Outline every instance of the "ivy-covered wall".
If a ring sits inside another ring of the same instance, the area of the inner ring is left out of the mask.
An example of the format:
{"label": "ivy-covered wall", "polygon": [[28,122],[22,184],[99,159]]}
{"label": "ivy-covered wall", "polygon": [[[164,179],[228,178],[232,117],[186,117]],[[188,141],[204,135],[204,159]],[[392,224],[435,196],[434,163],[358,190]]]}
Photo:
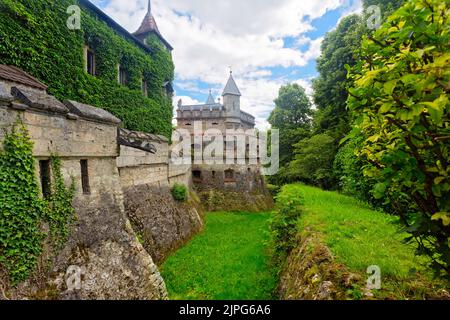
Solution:
{"label": "ivy-covered wall", "polygon": [[[48,92],[61,100],[70,99],[106,109],[121,119],[124,127],[128,129],[170,136],[172,128],[171,122],[173,114],[171,97],[166,95],[163,85],[166,81],[173,81],[174,69],[171,54],[160,45],[156,37],[150,37],[147,42],[154,51],[150,54],[131,41],[122,36],[91,12],[82,6],[81,30],[70,30],[66,24],[69,15],[66,11],[70,5],[79,4],[79,0],[0,0],[0,63],[17,66],[49,86]],[[87,44],[96,54],[96,77],[87,74],[84,69],[84,48]],[[128,82],[126,86],[119,85],[117,79],[117,66],[120,63],[128,73]],[[142,95],[141,82],[143,75],[148,84],[148,98]]]}

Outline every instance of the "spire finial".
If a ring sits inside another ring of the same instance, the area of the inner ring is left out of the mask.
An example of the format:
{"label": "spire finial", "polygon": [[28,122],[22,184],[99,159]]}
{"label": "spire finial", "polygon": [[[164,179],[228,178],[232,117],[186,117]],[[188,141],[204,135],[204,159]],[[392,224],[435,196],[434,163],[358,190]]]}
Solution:
{"label": "spire finial", "polygon": [[233,71],[232,70],[232,66],[230,65],[229,67],[230,71],[230,75],[232,75]]}
{"label": "spire finial", "polygon": [[151,12],[151,0],[148,0],[148,10],[147,14],[149,15],[153,14]]}

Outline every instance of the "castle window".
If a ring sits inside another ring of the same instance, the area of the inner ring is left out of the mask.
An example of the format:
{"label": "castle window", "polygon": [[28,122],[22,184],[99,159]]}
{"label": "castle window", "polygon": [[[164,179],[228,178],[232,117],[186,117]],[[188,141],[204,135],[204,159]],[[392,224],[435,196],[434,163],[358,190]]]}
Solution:
{"label": "castle window", "polygon": [[212,178],[215,179],[216,177],[216,171],[212,171]]}
{"label": "castle window", "polygon": [[118,70],[118,80],[119,84],[123,85],[127,85],[127,72],[119,63]]}
{"label": "castle window", "polygon": [[143,96],[148,97],[148,84],[147,82],[143,77],[142,82],[142,92]]}
{"label": "castle window", "polygon": [[196,183],[201,183],[202,181],[202,172],[199,170],[194,170],[193,172],[192,170],[193,180]]}
{"label": "castle window", "polygon": [[192,126],[192,124],[191,123],[187,123],[184,125],[188,126]]}
{"label": "castle window", "polygon": [[229,169],[225,171],[225,182],[235,182],[235,174],[234,170]]}
{"label": "castle window", "polygon": [[85,60],[86,72],[91,75],[94,76],[96,75],[95,60],[95,55],[93,51],[87,47],[85,49]]}
{"label": "castle window", "polygon": [[91,193],[90,188],[89,180],[88,161],[86,160],[80,160],[81,172],[81,178],[83,194],[87,194],[87,195]]}
{"label": "castle window", "polygon": [[51,176],[50,161],[48,160],[42,160],[40,161],[39,162],[40,174],[40,178],[42,194],[45,198],[49,198],[51,195]]}
{"label": "castle window", "polygon": [[214,122],[213,121],[212,125],[216,126],[220,124],[216,122]]}

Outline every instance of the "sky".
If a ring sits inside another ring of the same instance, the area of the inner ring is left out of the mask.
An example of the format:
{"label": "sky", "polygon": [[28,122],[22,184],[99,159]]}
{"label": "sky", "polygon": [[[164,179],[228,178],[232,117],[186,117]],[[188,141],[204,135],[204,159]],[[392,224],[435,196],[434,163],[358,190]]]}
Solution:
{"label": "sky", "polygon": [[[297,83],[303,86],[308,94],[312,94],[311,83],[318,74],[316,68],[316,60],[320,55],[320,47],[324,36],[328,31],[333,30],[341,19],[348,14],[361,11],[361,0],[152,0],[152,11],[162,35],[174,48],[173,55],[176,77],[174,84],[175,92],[174,107],[181,98],[184,105],[204,103],[211,89],[216,99],[221,98],[221,94],[229,76],[230,68],[242,94],[241,101],[241,109],[255,115],[258,129],[265,129],[269,127],[267,119],[275,106],[274,101],[281,86],[290,83]],[[138,29],[147,11],[148,0],[90,0],[131,33]]]}

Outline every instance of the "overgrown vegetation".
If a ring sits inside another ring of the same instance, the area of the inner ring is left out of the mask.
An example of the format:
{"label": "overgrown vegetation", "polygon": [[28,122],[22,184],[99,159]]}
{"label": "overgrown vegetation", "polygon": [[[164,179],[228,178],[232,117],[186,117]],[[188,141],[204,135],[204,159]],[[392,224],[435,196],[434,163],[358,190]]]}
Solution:
{"label": "overgrown vegetation", "polygon": [[[355,87],[350,89],[349,107],[356,119],[353,136],[363,135],[365,139],[359,151],[359,156],[368,164],[363,167],[365,176],[376,181],[373,192],[375,198],[384,200],[396,209],[411,236],[407,240],[418,240],[418,254],[425,254],[432,258],[432,266],[436,270],[442,269],[450,275],[450,91],[450,53],[448,44],[450,40],[449,23],[450,3],[437,0],[411,0],[393,14],[381,28],[362,42],[362,53],[364,57],[352,70]],[[409,203],[409,206],[403,206],[399,200]]]}
{"label": "overgrown vegetation", "polygon": [[67,189],[60,173],[60,163],[57,156],[52,157],[52,165],[53,181],[51,194],[48,200],[41,199],[39,186],[36,181],[35,161],[32,154],[33,146],[26,129],[23,124],[19,123],[12,128],[11,132],[6,132],[3,144],[3,149],[0,153],[0,264],[8,273],[12,284],[16,284],[28,278],[31,273],[36,267],[38,258],[42,252],[43,242],[47,235],[43,232],[43,223],[47,223],[50,231],[48,236],[51,244],[56,250],[65,242],[68,235],[69,225],[73,218],[74,211],[71,205],[73,196],[73,186]]}
{"label": "overgrown vegetation", "polygon": [[373,210],[366,204],[356,199],[333,192],[328,192],[312,187],[297,184],[285,186],[279,196],[277,204],[279,208],[291,208],[290,199],[294,198],[301,199],[301,213],[297,220],[295,237],[307,237],[314,233],[314,238],[319,238],[331,251],[336,262],[343,265],[346,270],[339,270],[343,272],[348,271],[355,274],[355,279],[360,279],[350,288],[340,288],[347,291],[349,298],[362,298],[365,290],[367,276],[366,271],[369,266],[376,265],[380,267],[382,279],[382,290],[371,290],[376,299],[403,299],[412,298],[417,299],[445,297],[450,298],[442,289],[448,289],[444,283],[432,280],[432,273],[426,268],[427,258],[416,256],[414,245],[404,245],[403,240],[406,234],[402,229],[399,217]]}
{"label": "overgrown vegetation", "polygon": [[276,196],[277,208],[270,221],[270,227],[271,239],[273,247],[273,259],[274,264],[281,266],[290,252],[296,246],[297,226],[297,222],[301,213],[301,198],[296,194],[289,191],[286,186],[281,189],[280,193]]}
{"label": "overgrown vegetation", "polygon": [[276,276],[274,271],[270,266],[270,255],[266,244],[269,239],[268,228],[269,213],[208,213],[206,217],[205,231],[196,237],[186,246],[177,252],[166,261],[161,270],[171,299],[187,299],[191,300],[204,299],[238,299],[261,300],[273,298],[273,292],[276,285]]}
{"label": "overgrown vegetation", "polygon": [[179,184],[176,183],[172,188],[171,190],[173,198],[177,201],[182,202],[187,200],[188,196],[188,189],[185,185]]}
{"label": "overgrown vegetation", "polygon": [[[172,128],[172,103],[170,95],[166,95],[163,84],[174,79],[174,69],[171,54],[164,49],[155,37],[150,36],[147,42],[153,51],[151,55],[139,48],[135,44],[116,33],[103,22],[82,7],[81,30],[69,30],[65,24],[69,16],[66,12],[68,7],[78,3],[78,1],[65,0],[56,1],[44,0],[1,0],[0,7],[0,63],[14,65],[26,71],[49,86],[49,93],[61,100],[69,99],[78,101],[108,110],[123,121],[123,126],[129,129],[160,134],[170,137]],[[95,54],[96,76],[91,76],[84,71],[83,49],[86,44]],[[118,63],[127,71],[127,86],[119,85],[117,79]],[[148,97],[144,97],[142,91],[142,79],[148,84]]]}

